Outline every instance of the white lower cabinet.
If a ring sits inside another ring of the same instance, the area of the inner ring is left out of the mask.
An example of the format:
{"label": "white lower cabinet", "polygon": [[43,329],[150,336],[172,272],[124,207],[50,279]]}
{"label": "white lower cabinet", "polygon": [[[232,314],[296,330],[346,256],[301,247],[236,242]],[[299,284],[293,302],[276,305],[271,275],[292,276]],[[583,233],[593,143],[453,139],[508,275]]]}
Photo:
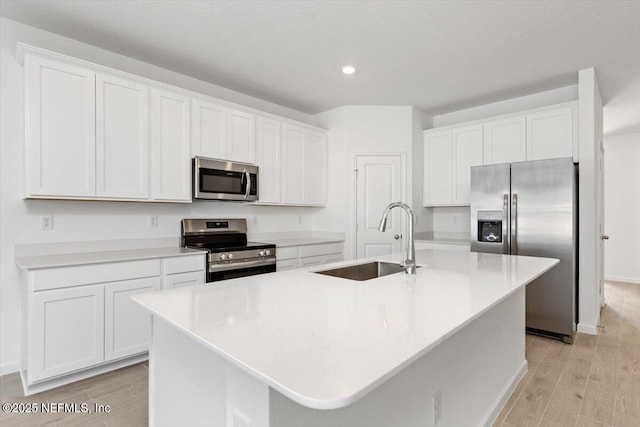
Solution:
{"label": "white lower cabinet", "polygon": [[276,262],[276,271],[283,271],[296,269],[299,267],[298,258],[297,258],[292,259],[278,260]]}
{"label": "white lower cabinet", "polygon": [[205,252],[164,258],[28,269],[25,273],[23,348],[23,379],[27,389],[41,391],[109,370],[109,365],[123,366],[139,361],[148,350],[151,316],[130,298],[134,295],[187,284],[204,283]]}
{"label": "white lower cabinet", "polygon": [[282,271],[300,268],[311,267],[335,262],[339,262],[343,260],[344,242],[328,243],[287,247],[277,249],[277,260],[276,267],[277,271]]}
{"label": "white lower cabinet", "polygon": [[38,292],[33,295],[30,306],[33,332],[27,344],[29,353],[27,360],[29,380],[33,382],[89,367],[104,362],[104,286],[98,285]]}
{"label": "white lower cabinet", "polygon": [[181,287],[194,285],[201,284],[205,283],[205,275],[204,271],[200,271],[196,272],[192,272],[176,274],[168,275],[165,277],[164,282],[163,289],[172,289]]}
{"label": "white lower cabinet", "polygon": [[161,286],[161,279],[157,277],[112,283],[105,285],[105,315],[105,339],[104,360],[108,361],[118,359],[135,354],[147,351],[149,342],[150,330],[150,315],[129,297],[137,294],[159,290]]}

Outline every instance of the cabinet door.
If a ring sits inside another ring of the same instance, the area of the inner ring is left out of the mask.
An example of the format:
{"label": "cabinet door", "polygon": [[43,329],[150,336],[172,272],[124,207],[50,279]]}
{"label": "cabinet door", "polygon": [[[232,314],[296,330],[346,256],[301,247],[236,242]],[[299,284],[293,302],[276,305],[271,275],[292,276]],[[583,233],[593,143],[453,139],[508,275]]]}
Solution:
{"label": "cabinet door", "polygon": [[149,278],[110,283],[105,286],[105,339],[104,358],[106,362],[147,351],[150,337],[150,314],[131,299],[131,296],[155,290],[161,290],[161,278]]}
{"label": "cabinet door", "polygon": [[305,150],[305,134],[304,129],[287,124],[283,124],[282,129],[282,144],[281,148],[282,170],[282,199],[283,203],[304,204],[305,183],[304,174]]}
{"label": "cabinet door", "polygon": [[281,198],[280,179],[280,139],[281,127],[280,122],[261,117],[257,117],[257,163],[259,167],[259,184],[258,188],[259,196],[259,202],[270,203],[279,203]]}
{"label": "cabinet door", "polygon": [[226,139],[227,135],[226,120],[227,110],[224,106],[203,100],[195,99],[192,104],[192,136],[193,140],[192,151],[194,156],[201,156],[213,158],[224,159],[227,154],[226,149]]}
{"label": "cabinet door", "polygon": [[196,272],[183,273],[177,274],[167,275],[164,280],[163,289],[172,289],[180,287],[201,284],[205,283],[205,271],[198,271]]}
{"label": "cabinet door", "polygon": [[573,113],[571,107],[564,107],[546,111],[526,115],[527,125],[527,160],[536,160],[567,157],[571,157],[573,148]]}
{"label": "cabinet door", "polygon": [[27,196],[61,196],[79,197],[95,195],[95,73],[81,68],[27,55],[25,61],[26,115],[26,184],[25,188]]}
{"label": "cabinet door", "polygon": [[255,150],[256,143],[255,132],[255,115],[239,111],[233,110],[228,113],[229,130],[228,151],[228,159],[234,161],[250,163],[255,163],[256,159]]}
{"label": "cabinet door", "polygon": [[308,257],[300,258],[299,260],[299,264],[300,268],[303,268],[316,266],[324,264],[326,262],[325,260],[326,256],[325,255],[321,255],[319,256]]}
{"label": "cabinet door", "polygon": [[191,166],[190,143],[190,99],[182,94],[154,89],[152,93],[152,111],[151,166],[152,170],[151,191],[153,200],[164,200],[187,201],[191,200]]}
{"label": "cabinet door", "polygon": [[31,356],[28,360],[28,383],[67,373],[101,363],[104,359],[104,289],[102,285],[34,292],[32,297]]}
{"label": "cabinet door", "polygon": [[97,186],[96,195],[102,197],[145,199],[149,196],[148,186],[149,142],[149,92],[147,87],[135,81],[99,73],[96,78],[96,182]]}
{"label": "cabinet door", "polygon": [[424,206],[439,205],[446,205],[452,203],[452,190],[453,186],[452,181],[453,174],[452,170],[453,166],[452,157],[452,134],[450,130],[435,132],[429,132],[424,135]]}
{"label": "cabinet door", "polygon": [[454,182],[453,204],[462,205],[470,205],[470,170],[471,166],[482,165],[483,159],[483,125],[479,125],[452,129],[453,150]]}
{"label": "cabinet door", "polygon": [[316,205],[322,205],[326,204],[327,170],[327,136],[316,132],[308,132],[305,137],[304,158],[304,200],[305,204]]}
{"label": "cabinet door", "polygon": [[484,142],[483,152],[484,164],[493,164],[526,161],[526,121],[524,116],[519,116],[485,123],[484,126]]}

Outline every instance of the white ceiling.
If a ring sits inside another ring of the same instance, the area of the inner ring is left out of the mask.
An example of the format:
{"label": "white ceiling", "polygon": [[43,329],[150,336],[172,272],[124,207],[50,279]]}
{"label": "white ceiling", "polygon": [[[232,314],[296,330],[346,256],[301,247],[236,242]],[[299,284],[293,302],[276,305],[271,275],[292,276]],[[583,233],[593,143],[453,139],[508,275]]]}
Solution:
{"label": "white ceiling", "polygon": [[[433,115],[577,83],[577,70],[592,66],[596,68],[603,97],[606,104],[605,129],[609,133],[640,129],[640,1],[198,1],[150,0],[126,1],[102,0],[0,0],[0,15],[12,19],[301,111],[315,113],[343,105],[414,105]],[[349,63],[358,67],[355,75],[348,77],[339,72],[342,65]]]}

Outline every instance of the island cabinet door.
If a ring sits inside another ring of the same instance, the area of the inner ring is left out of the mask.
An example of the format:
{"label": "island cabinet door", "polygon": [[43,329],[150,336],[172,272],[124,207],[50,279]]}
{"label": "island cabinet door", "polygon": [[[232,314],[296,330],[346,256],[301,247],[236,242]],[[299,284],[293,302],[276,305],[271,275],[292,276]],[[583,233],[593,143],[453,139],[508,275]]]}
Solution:
{"label": "island cabinet door", "polygon": [[105,361],[113,360],[143,352],[148,351],[150,332],[150,314],[130,298],[135,295],[161,289],[161,281],[158,277],[110,283],[105,286]]}
{"label": "island cabinet door", "polygon": [[30,343],[32,350],[28,362],[28,382],[31,383],[91,366],[103,362],[104,336],[104,286],[99,285],[35,292],[31,298],[32,309]]}

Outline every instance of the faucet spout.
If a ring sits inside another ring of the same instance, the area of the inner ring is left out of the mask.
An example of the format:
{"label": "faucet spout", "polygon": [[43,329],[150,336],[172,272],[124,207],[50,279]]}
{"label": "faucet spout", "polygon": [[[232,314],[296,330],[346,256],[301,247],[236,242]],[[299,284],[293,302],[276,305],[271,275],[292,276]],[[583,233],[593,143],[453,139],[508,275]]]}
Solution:
{"label": "faucet spout", "polygon": [[387,219],[389,214],[393,208],[399,207],[405,211],[409,218],[408,232],[409,236],[407,240],[407,259],[402,262],[403,267],[405,267],[405,272],[408,274],[416,274],[415,252],[414,237],[414,232],[413,228],[415,216],[411,208],[406,204],[402,202],[393,202],[386,207],[382,215],[378,228],[378,230],[382,232],[386,231]]}

